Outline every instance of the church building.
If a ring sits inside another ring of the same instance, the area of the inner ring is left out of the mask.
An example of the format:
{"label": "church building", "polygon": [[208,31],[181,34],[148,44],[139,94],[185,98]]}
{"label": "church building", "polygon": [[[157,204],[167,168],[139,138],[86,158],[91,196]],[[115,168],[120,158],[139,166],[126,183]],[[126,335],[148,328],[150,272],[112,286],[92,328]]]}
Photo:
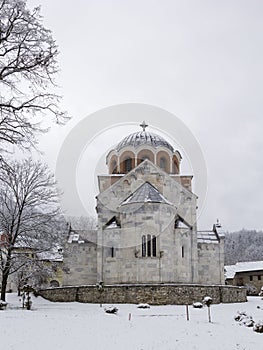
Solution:
{"label": "church building", "polygon": [[108,175],[98,175],[99,191],[96,208],[98,223],[97,230],[77,231],[71,230],[68,239],[64,252],[64,276],[63,285],[88,285],[102,282],[107,285],[114,284],[170,283],[195,284],[224,284],[224,237],[218,230],[218,225],[214,225],[212,230],[202,231],[197,231],[197,197],[192,190],[192,180],[193,176],[181,174],[180,168],[182,159],[180,152],[162,137],[154,133],[147,131],[147,126],[145,122],[140,125],[141,129],[123,138],[108,154],[105,160],[108,168]]}

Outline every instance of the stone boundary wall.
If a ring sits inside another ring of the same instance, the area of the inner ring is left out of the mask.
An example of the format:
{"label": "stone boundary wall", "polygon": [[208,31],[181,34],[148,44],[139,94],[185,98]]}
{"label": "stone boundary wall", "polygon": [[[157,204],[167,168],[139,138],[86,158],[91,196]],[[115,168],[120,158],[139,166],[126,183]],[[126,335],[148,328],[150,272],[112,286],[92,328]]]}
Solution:
{"label": "stone boundary wall", "polygon": [[148,303],[154,305],[171,305],[175,304],[179,305],[192,304],[193,302],[202,301],[205,296],[210,296],[215,304],[221,303],[230,303],[243,302],[247,301],[246,292],[246,288],[242,287],[219,285],[195,285],[191,284],[187,285],[177,284],[141,284],[139,285],[123,284],[117,285],[106,285],[100,292],[96,285],[92,285],[73,287],[63,287],[43,289],[38,291],[39,295],[53,302],[73,302],[75,301],[85,303],[102,303],[106,304],[119,303],[129,303],[133,304],[144,303]]}

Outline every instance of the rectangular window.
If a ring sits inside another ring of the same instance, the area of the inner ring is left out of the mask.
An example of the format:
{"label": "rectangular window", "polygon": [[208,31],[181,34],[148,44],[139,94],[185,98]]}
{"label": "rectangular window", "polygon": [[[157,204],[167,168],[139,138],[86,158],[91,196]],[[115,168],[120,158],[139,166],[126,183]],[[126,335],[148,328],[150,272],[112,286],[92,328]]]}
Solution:
{"label": "rectangular window", "polygon": [[261,280],[261,275],[258,275],[258,280]]}
{"label": "rectangular window", "polygon": [[152,256],[155,257],[156,257],[156,236],[152,236]]}
{"label": "rectangular window", "polygon": [[156,257],[157,255],[157,240],[156,236],[148,234],[149,235],[143,235],[142,238],[142,257]]}
{"label": "rectangular window", "polygon": [[254,276],[250,275],[250,281],[253,281],[253,277]]}
{"label": "rectangular window", "polygon": [[115,256],[115,251],[114,247],[111,247],[111,257],[114,258]]}
{"label": "rectangular window", "polygon": [[142,237],[142,257],[146,257],[146,237],[144,234]]}
{"label": "rectangular window", "polygon": [[182,258],[184,258],[184,246],[182,246]]}
{"label": "rectangular window", "polygon": [[151,242],[152,244],[151,239],[151,235],[147,235],[147,256],[150,257],[151,257]]}

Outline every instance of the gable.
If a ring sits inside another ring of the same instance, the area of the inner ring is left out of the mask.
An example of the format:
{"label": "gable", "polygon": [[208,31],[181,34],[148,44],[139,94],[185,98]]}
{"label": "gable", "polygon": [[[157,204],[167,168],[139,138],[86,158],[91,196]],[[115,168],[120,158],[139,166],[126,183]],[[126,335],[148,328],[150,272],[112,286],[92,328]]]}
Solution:
{"label": "gable", "polygon": [[151,183],[147,182],[143,184],[133,193],[125,200],[123,201],[121,205],[129,204],[134,203],[143,203],[147,202],[156,203],[171,204],[164,197]]}
{"label": "gable", "polygon": [[[182,186],[179,182],[175,180],[157,166],[147,159],[146,159],[135,168],[125,175],[112,185],[102,192],[97,197],[97,205],[98,211],[103,210],[111,211],[111,213],[118,212],[121,204],[130,197],[135,200],[137,196],[142,195],[142,190],[146,190],[143,187],[140,192],[136,194],[136,192],[143,184],[148,183],[153,186],[166,201],[178,208],[179,215],[183,218],[188,217],[185,221],[188,221],[192,214],[192,207],[195,211],[196,204],[195,204],[197,196]],[[154,196],[151,190],[151,196],[154,197]]]}

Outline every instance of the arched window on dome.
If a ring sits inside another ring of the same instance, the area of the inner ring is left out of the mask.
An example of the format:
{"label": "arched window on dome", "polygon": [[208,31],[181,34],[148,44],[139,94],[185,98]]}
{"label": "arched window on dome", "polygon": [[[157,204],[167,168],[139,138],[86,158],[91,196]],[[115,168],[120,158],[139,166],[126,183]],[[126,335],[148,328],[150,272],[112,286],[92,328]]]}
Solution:
{"label": "arched window on dome", "polygon": [[177,162],[174,158],[172,165],[172,170],[173,174],[179,174],[179,169],[178,160]]}
{"label": "arched window on dome", "polygon": [[129,157],[125,159],[124,162],[124,172],[127,173],[132,170],[132,158]]}
{"label": "arched window on dome", "polygon": [[116,160],[113,160],[111,165],[112,173],[113,174],[117,174],[117,164]]}
{"label": "arched window on dome", "polygon": [[165,171],[166,169],[167,162],[165,157],[161,157],[160,160],[160,168]]}
{"label": "arched window on dome", "polygon": [[149,150],[143,150],[139,152],[137,156],[137,164],[139,164],[143,162],[143,161],[147,159],[148,160],[149,160],[154,163],[154,156],[153,152],[152,152]]}

